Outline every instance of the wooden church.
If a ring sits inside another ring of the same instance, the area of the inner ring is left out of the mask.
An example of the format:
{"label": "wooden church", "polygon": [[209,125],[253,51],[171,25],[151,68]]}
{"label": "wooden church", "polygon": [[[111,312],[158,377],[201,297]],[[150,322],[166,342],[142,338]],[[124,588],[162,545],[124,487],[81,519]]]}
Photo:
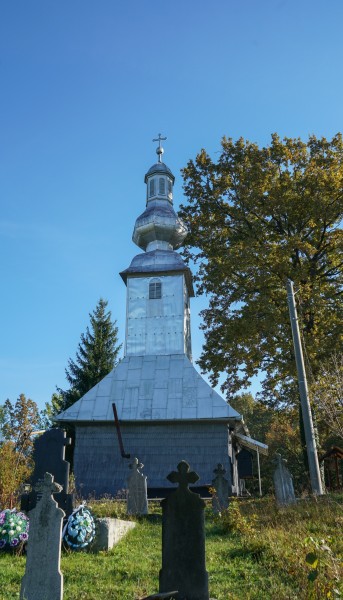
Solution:
{"label": "wooden church", "polygon": [[130,462],[136,457],[143,463],[150,497],[162,495],[160,491],[171,486],[166,477],[181,460],[186,460],[200,477],[199,488],[210,485],[214,476],[213,471],[219,462],[224,466],[232,493],[239,493],[239,481],[237,455],[242,445],[264,446],[249,439],[242,418],[199,374],[192,363],[190,316],[190,298],[194,295],[191,271],[176,251],[182,244],[187,233],[186,227],[173,209],[173,193],[174,175],[162,160],[163,149],[159,135],[158,160],[145,174],[146,194],[146,208],[136,221],[132,239],[143,252],[134,257],[129,267],[120,274],[126,286],[127,294],[126,332],[124,357],[108,375],[78,401],[56,418],[61,427],[66,423],[74,424],[76,436],[74,459],[74,471],[77,487],[85,495],[114,495],[126,488]]}

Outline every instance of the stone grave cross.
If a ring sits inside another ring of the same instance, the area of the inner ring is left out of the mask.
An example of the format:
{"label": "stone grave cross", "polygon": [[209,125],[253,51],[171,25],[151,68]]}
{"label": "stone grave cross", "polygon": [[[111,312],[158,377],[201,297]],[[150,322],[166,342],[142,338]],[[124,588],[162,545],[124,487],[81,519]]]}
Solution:
{"label": "stone grave cross", "polygon": [[281,454],[277,453],[275,455],[274,461],[277,465],[273,477],[274,482],[276,499],[278,504],[283,505],[287,505],[295,502],[296,500],[294,491],[292,475],[286,466],[287,460],[282,458]]}
{"label": "stone grave cross", "polygon": [[188,463],[185,461],[181,461],[177,466],[178,472],[174,471],[169,474],[166,478],[172,483],[179,483],[179,489],[187,490],[190,483],[195,483],[199,480],[199,476],[193,470],[191,473]]}
{"label": "stone grave cross", "polygon": [[214,512],[218,513],[228,508],[229,485],[228,481],[224,476],[226,471],[222,464],[219,462],[217,466],[214,470],[215,477],[212,481],[212,485],[215,490],[215,493],[212,498],[212,507]]}
{"label": "stone grave cross", "polygon": [[199,495],[189,490],[189,484],[198,481],[199,477],[194,471],[190,471],[187,461],[182,461],[177,465],[177,470],[169,474],[167,478],[170,482],[179,484],[178,488],[161,502],[162,508],[162,567],[159,578],[159,593],[166,593],[172,590],[179,590],[174,598],[192,600],[209,600],[208,577],[205,566],[205,551],[204,502]]}
{"label": "stone grave cross", "polygon": [[64,511],[58,507],[57,502],[53,499],[52,494],[61,492],[62,486],[54,482],[54,478],[50,473],[46,472],[43,479],[36,484],[35,489],[41,496],[36,505],[30,512],[30,525],[25,574],[22,580],[20,595],[20,600],[63,600],[63,576],[60,570],[62,522],[65,515]]}
{"label": "stone grave cross", "polygon": [[128,478],[127,514],[139,515],[148,514],[147,487],[147,477],[140,472],[144,465],[139,462],[138,458],[134,458],[134,462],[128,466],[132,471]]}
{"label": "stone grave cross", "polygon": [[30,482],[33,489],[30,493],[21,495],[21,509],[27,512],[34,508],[38,499],[35,489],[38,482],[43,479],[46,472],[51,473],[54,477],[54,481],[62,486],[61,490],[57,492],[55,498],[60,508],[69,516],[73,511],[73,500],[72,495],[68,493],[70,464],[65,460],[65,447],[71,444],[70,438],[67,438],[64,430],[58,428],[54,428],[49,430],[37,437],[34,443],[33,459],[34,461],[34,470],[30,478]]}

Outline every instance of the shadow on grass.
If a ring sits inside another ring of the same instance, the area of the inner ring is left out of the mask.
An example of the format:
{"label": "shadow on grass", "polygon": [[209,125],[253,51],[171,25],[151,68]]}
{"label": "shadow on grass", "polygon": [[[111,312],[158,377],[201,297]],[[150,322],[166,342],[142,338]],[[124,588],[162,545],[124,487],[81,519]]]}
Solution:
{"label": "shadow on grass", "polygon": [[138,518],[138,522],[142,522],[146,521],[150,523],[159,524],[162,522],[162,515],[158,514],[147,514],[149,515],[145,515]]}

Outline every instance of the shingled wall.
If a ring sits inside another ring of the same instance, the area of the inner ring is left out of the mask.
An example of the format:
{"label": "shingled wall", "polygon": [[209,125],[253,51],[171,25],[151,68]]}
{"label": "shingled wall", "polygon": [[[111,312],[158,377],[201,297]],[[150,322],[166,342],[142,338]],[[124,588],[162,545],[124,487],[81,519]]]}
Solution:
{"label": "shingled wall", "polygon": [[76,446],[74,460],[74,469],[77,487],[84,497],[88,495],[101,496],[105,494],[116,495],[118,491],[127,488],[128,467],[132,458],[137,457],[144,465],[143,473],[148,476],[148,488],[172,487],[166,477],[181,460],[186,460],[200,477],[199,486],[210,485],[213,478],[213,470],[220,461],[226,470],[230,485],[231,473],[229,453],[229,435],[227,422],[183,421],[184,422],[152,423],[121,423],[121,429],[125,451],[131,455],[131,459],[125,459],[121,457],[116,430],[114,424],[82,424],[76,426]]}

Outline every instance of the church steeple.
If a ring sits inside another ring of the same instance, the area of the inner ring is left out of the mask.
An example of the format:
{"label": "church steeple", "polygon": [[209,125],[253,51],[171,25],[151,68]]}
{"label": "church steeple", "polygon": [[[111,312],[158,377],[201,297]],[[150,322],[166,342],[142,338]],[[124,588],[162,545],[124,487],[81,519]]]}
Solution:
{"label": "church steeple", "polygon": [[175,249],[181,246],[187,233],[187,228],[173,208],[173,186],[175,178],[168,166],[162,162],[163,149],[160,144],[163,139],[159,133],[158,139],[152,140],[159,142],[157,150],[158,160],[147,172],[144,179],[147,188],[146,209],[136,220],[132,238],[135,244],[144,251],[133,259],[129,268],[120,274],[127,286],[127,317],[125,355],[185,354],[191,359],[190,315],[189,304],[189,297],[194,296],[191,272]]}
{"label": "church steeple", "polygon": [[134,242],[137,246],[146,251],[151,251],[157,249],[173,250],[181,246],[188,230],[182,221],[176,214],[173,208],[173,187],[175,179],[173,174],[166,164],[162,162],[162,155],[165,151],[161,146],[161,140],[167,140],[159,134],[159,138],[152,141],[159,141],[159,145],[156,151],[158,158],[158,162],[153,165],[147,172],[144,179],[146,186],[146,209],[143,213],[136,221],[132,238]]}

